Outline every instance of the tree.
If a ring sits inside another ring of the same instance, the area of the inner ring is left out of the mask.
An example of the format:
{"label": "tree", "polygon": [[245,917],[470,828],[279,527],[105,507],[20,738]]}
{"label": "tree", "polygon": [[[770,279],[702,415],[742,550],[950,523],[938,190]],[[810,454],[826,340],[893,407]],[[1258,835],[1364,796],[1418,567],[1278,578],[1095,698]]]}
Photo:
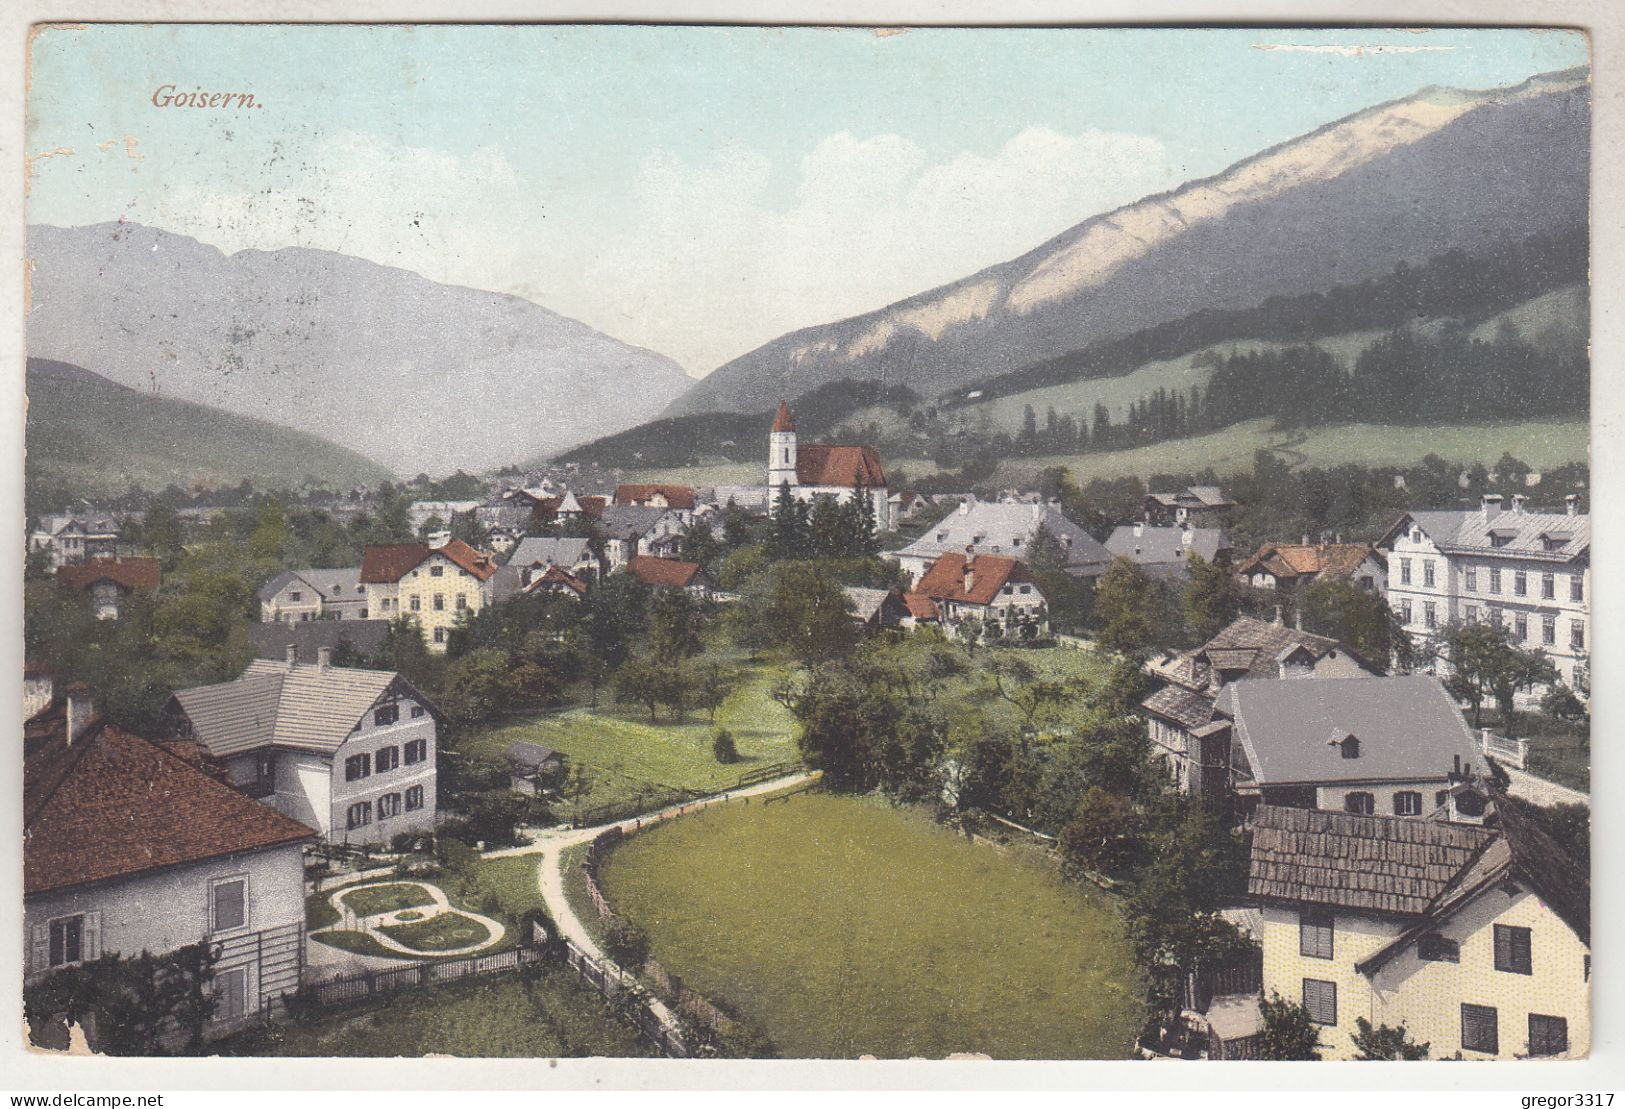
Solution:
{"label": "tree", "polygon": [[717,730],[714,735],[712,748],[714,757],[719,764],[732,764],[739,760],[738,752],[732,734],[725,728]]}
{"label": "tree", "polygon": [[514,669],[506,655],[498,650],[486,648],[471,652],[449,665],[440,699],[441,708],[455,721],[468,724],[486,721],[509,708],[516,692]]}
{"label": "tree", "polygon": [[1305,588],[1299,601],[1304,630],[1337,639],[1362,660],[1375,666],[1406,673],[1419,663],[1418,651],[1397,615],[1382,595],[1364,590],[1348,582],[1316,580]]}
{"label": "tree", "polygon": [[109,953],[88,962],[58,970],[24,987],[25,1018],[37,1038],[51,1022],[61,1019],[86,1028],[94,1051],[119,1056],[169,1054],[174,1026],[186,1032],[186,1048],[196,1051],[202,1044],[204,1027],[218,1004],[209,986],[221,950],[205,940],[159,956],[145,951],[133,957]]}
{"label": "tree", "polygon": [[1264,1027],[1259,1037],[1259,1058],[1272,1061],[1308,1061],[1320,1059],[1320,1046],[1319,1031],[1305,1007],[1272,993],[1271,997],[1261,999],[1260,1006]]}
{"label": "tree", "polygon": [[649,648],[655,659],[668,664],[677,664],[702,652],[703,646],[700,633],[701,618],[694,598],[684,590],[663,589],[656,592],[651,608],[648,635]]}
{"label": "tree", "polygon": [[859,631],[850,614],[849,602],[843,589],[826,565],[804,562],[784,562],[748,582],[729,615],[736,641],[747,647],[779,646],[804,662],[812,663],[841,654],[858,641]]}
{"label": "tree", "polygon": [[1119,557],[1112,562],[1098,584],[1093,605],[1093,616],[1098,629],[1097,638],[1100,644],[1110,650],[1132,653],[1151,648],[1157,639],[1154,621],[1157,605],[1153,582],[1127,557]]}
{"label": "tree", "polygon": [[631,701],[643,704],[649,712],[651,722],[657,720],[657,707],[666,701],[669,693],[669,667],[645,656],[638,656],[627,660],[616,673],[613,683],[617,701]]}
{"label": "tree", "polygon": [[1515,692],[1542,684],[1554,684],[1558,679],[1556,668],[1542,651],[1519,648],[1508,629],[1490,623],[1454,623],[1445,630],[1444,644],[1452,672],[1446,687],[1472,705],[1475,727],[1481,726],[1481,712],[1483,701],[1492,697],[1497,703],[1504,727],[1512,727]]}
{"label": "tree", "polygon": [[1092,786],[1079,804],[1073,819],[1062,829],[1058,844],[1061,856],[1063,876],[1076,878],[1087,872],[1119,873],[1132,864],[1137,854],[1138,815],[1129,800]]}
{"label": "tree", "polygon": [[1381,1025],[1374,1027],[1365,1017],[1357,1017],[1353,1042],[1358,1052],[1355,1059],[1363,1061],[1423,1060],[1429,1057],[1430,1043],[1418,1043],[1409,1039],[1407,1030],[1402,1022],[1397,1028]]}
{"label": "tree", "polygon": [[1188,556],[1189,578],[1184,597],[1185,619],[1191,635],[1199,642],[1205,642],[1237,618],[1242,606],[1242,587],[1228,566],[1208,562],[1193,550]]}
{"label": "tree", "polygon": [[649,940],[646,932],[637,924],[620,916],[612,916],[605,925],[603,931],[604,948],[613,960],[621,966],[634,972],[640,971],[648,958]]}

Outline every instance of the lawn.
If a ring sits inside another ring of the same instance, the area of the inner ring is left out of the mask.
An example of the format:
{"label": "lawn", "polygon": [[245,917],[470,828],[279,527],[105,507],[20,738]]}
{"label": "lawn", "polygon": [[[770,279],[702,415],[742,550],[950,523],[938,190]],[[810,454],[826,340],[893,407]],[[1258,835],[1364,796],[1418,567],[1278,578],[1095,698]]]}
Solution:
{"label": "lawn", "polygon": [[421,886],[415,883],[391,883],[383,885],[364,886],[342,894],[341,900],[358,916],[365,917],[434,903],[434,898]]}
{"label": "lawn", "polygon": [[434,952],[455,950],[483,942],[490,938],[491,932],[483,923],[457,912],[444,912],[426,920],[404,924],[383,926],[381,930],[399,943],[419,951]]}
{"label": "lawn", "polygon": [[403,953],[385,947],[372,936],[360,931],[338,929],[309,934],[310,939],[338,949],[357,954],[400,960],[411,958]]}
{"label": "lawn", "polygon": [[385,1005],[363,1011],[335,1010],[304,1022],[287,1022],[221,1044],[223,1054],[286,1056],[416,1057],[437,1053],[465,1057],[651,1057],[659,1054],[632,1026],[616,1018],[598,996],[567,970],[555,969],[528,986],[515,975],[503,975],[393,994]]}
{"label": "lawn", "polygon": [[1529,740],[1528,772],[1536,776],[1582,792],[1590,793],[1590,749],[1588,724],[1559,721],[1541,713],[1523,712],[1516,714],[1516,726],[1509,730],[1505,727],[1498,710],[1487,706],[1483,713],[1483,726],[1500,735],[1512,734]]}
{"label": "lawn", "polygon": [[731,1005],[790,1057],[943,1057],[954,1052],[981,1052],[1000,1058],[1126,1058],[1145,1019],[1138,975],[1115,908],[1106,895],[1066,884],[1046,865],[1019,862],[941,830],[922,814],[873,800],[802,792],[782,803],[720,806],[633,837],[613,853],[601,872],[607,894],[618,909],[649,931],[654,956],[698,991]]}
{"label": "lawn", "polygon": [[[579,707],[475,732],[458,744],[460,751],[489,764],[505,763],[507,747],[521,739],[566,753],[572,766],[587,768],[593,787],[580,803],[584,807],[649,798],[654,803],[671,799],[666,790],[708,791],[728,786],[753,767],[798,758],[790,713],[771,697],[771,689],[786,671],[779,665],[742,665],[742,680],[719,709],[713,725],[704,712],[690,712],[683,724],[669,720],[664,712],[656,723],[642,706],[615,706],[604,693],[599,708]],[[723,726],[731,732],[742,760],[733,764],[718,764],[712,752],[712,735]]]}

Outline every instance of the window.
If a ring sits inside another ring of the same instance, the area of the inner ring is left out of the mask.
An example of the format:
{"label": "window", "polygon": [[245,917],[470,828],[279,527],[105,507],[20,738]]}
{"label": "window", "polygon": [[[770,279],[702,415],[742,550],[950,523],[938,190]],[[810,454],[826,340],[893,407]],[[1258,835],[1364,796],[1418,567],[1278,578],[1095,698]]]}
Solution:
{"label": "window", "polygon": [[1334,914],[1325,910],[1300,911],[1300,955],[1320,959],[1332,959],[1334,947]]}
{"label": "window", "polygon": [[436,627],[433,632],[433,641],[436,643],[445,643],[445,627]]}
{"label": "window", "polygon": [[211,933],[227,932],[244,927],[247,923],[247,890],[248,880],[246,874],[212,881],[209,890]]}
{"label": "window", "polygon": [[433,609],[436,611],[444,611],[445,607],[445,601],[444,594],[437,593],[433,595]]}
{"label": "window", "polygon": [[375,764],[377,772],[382,773],[395,769],[400,764],[400,748],[393,746],[377,750],[375,757]]}
{"label": "window", "polygon": [[1435,567],[1433,561],[1429,560],[1425,560],[1422,564],[1423,572],[1423,582],[1425,587],[1433,587],[1435,584]]}
{"label": "window", "polygon": [[1521,597],[1527,595],[1528,580],[1526,571],[1519,570],[1514,573],[1514,594]]}
{"label": "window", "polygon": [[1337,1021],[1336,986],[1335,982],[1305,978],[1302,983],[1303,997],[1303,1005],[1313,1022],[1324,1025],[1335,1025]]}
{"label": "window", "polygon": [[345,764],[346,781],[355,781],[371,775],[371,754],[362,753],[347,758]]}
{"label": "window", "polygon": [[1437,933],[1428,933],[1421,936],[1418,942],[1418,956],[1420,960],[1460,963],[1460,950],[1458,942],[1447,938]]}
{"label": "window", "polygon": [[1579,575],[1571,575],[1569,580],[1570,584],[1570,598],[1572,602],[1582,602],[1584,599],[1584,586],[1583,577]]}
{"label": "window", "polygon": [[1393,804],[1394,814],[1400,816],[1416,816],[1421,814],[1422,806],[1422,794],[1417,791],[1397,791],[1393,796]]}
{"label": "window", "polygon": [[402,799],[401,794],[397,793],[384,794],[378,798],[378,816],[380,820],[397,816],[401,813]]}
{"label": "window", "polygon": [[444,572],[444,567],[441,565],[435,565],[430,568],[430,577],[442,577]]}
{"label": "window", "polygon": [[420,718],[425,714],[425,710],[423,706],[416,704],[412,704],[410,712],[410,717],[414,719]]}
{"label": "window", "polygon": [[1354,791],[1345,794],[1345,811],[1350,814],[1363,815],[1374,815],[1374,797],[1372,793],[1361,791]]}
{"label": "window", "polygon": [[1461,1045],[1463,1050],[1494,1054],[1498,1053],[1498,1016],[1496,1008],[1463,1003],[1461,1007],[1461,1022],[1462,1026]]}
{"label": "window", "polygon": [[291,591],[289,595],[292,602],[299,602],[302,598],[302,593],[299,591]]}
{"label": "window", "polygon": [[1532,975],[1531,929],[1527,928],[1497,924],[1494,927],[1494,958],[1495,970],[1526,975]]}
{"label": "window", "polygon": [[350,805],[347,814],[347,828],[352,829],[363,827],[370,824],[372,820],[372,807],[371,802],[363,801]]}
{"label": "window", "polygon": [[1401,584],[1407,585],[1411,584],[1411,563],[1409,559],[1401,559],[1399,562]]}
{"label": "window", "polygon": [[455,597],[455,609],[460,611],[468,609],[467,595],[460,593]]}
{"label": "window", "polygon": [[1514,632],[1516,641],[1521,644],[1527,640],[1528,636],[1528,623],[1527,614],[1522,612],[1514,613]]}
{"label": "window", "polygon": [[1443,807],[1448,803],[1450,795],[1450,790],[1440,790],[1435,792],[1434,800],[1436,809]]}
{"label": "window", "polygon": [[1555,581],[1555,573],[1547,572],[1542,575],[1541,592],[1542,598],[1548,600],[1555,599],[1556,592]]}
{"label": "window", "polygon": [[1400,603],[1400,614],[1402,623],[1409,625],[1413,619],[1413,615],[1412,602],[1408,599],[1402,599]]}
{"label": "window", "polygon": [[426,739],[416,739],[407,742],[404,746],[404,760],[407,765],[415,764],[426,760],[426,751],[427,743]]}
{"label": "window", "polygon": [[410,599],[410,611],[417,612],[421,611],[421,597],[418,595],[413,595]]}
{"label": "window", "polygon": [[1493,594],[1500,594],[1502,590],[1501,571],[1499,567],[1490,568],[1489,575],[1489,591]]}
{"label": "window", "polygon": [[1553,645],[1556,641],[1556,619],[1555,614],[1542,614],[1542,642],[1546,645]]}
{"label": "window", "polygon": [[384,726],[396,723],[399,718],[399,707],[395,703],[378,707],[373,714],[375,726]]}
{"label": "window", "polygon": [[1464,569],[1464,589],[1468,591],[1477,591],[1477,571],[1475,567],[1468,567]]}
{"label": "window", "polygon": [[1478,622],[1479,612],[1478,607],[1474,605],[1465,605],[1463,609],[1463,618],[1466,623],[1471,624]]}
{"label": "window", "polygon": [[52,921],[49,926],[49,965],[53,967],[68,965],[82,962],[85,956],[84,943],[85,917],[81,914]]}
{"label": "window", "polygon": [[1572,650],[1579,651],[1584,649],[1585,634],[1583,622],[1576,620],[1570,622],[1570,646]]}
{"label": "window", "polygon": [[215,973],[211,986],[216,1003],[212,1019],[218,1021],[231,1021],[240,1019],[247,1014],[247,967],[238,967]]}
{"label": "window", "polygon": [[422,785],[415,785],[405,790],[405,809],[409,812],[422,809],[424,802],[424,793]]}
{"label": "window", "polygon": [[1530,1056],[1552,1056],[1566,1054],[1568,1049],[1567,1027],[1565,1018],[1530,1013],[1528,1017],[1528,1052]]}
{"label": "window", "polygon": [[1423,603],[1424,617],[1424,623],[1426,627],[1431,629],[1437,627],[1437,614],[1435,602],[1429,601]]}

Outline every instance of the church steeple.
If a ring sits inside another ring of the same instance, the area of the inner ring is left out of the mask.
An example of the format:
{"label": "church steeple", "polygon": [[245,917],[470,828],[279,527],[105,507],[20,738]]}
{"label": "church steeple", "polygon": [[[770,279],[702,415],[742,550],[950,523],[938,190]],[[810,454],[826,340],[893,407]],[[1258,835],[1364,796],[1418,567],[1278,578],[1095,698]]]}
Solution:
{"label": "church steeple", "polygon": [[768,486],[770,491],[776,490],[783,484],[798,485],[796,435],[794,423],[787,403],[781,400],[770,435],[768,469]]}

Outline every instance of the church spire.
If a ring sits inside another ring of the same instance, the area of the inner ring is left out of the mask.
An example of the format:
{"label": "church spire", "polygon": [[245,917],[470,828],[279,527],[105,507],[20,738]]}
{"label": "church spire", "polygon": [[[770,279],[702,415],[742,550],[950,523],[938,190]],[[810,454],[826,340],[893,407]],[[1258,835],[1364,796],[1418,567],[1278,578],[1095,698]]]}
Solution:
{"label": "church spire", "polygon": [[795,432],[795,427],[786,401],[781,400],[778,407],[776,417],[772,429],[773,433],[788,432]]}

